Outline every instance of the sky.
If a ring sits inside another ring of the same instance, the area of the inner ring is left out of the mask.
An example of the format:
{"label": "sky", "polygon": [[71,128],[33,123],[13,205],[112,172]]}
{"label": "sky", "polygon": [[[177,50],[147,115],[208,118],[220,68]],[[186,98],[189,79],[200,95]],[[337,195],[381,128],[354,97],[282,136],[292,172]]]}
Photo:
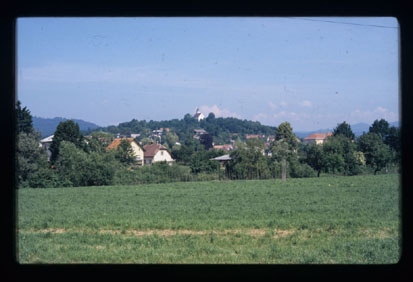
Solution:
{"label": "sky", "polygon": [[390,122],[399,121],[399,32],[397,19],[389,17],[300,17],[139,17],[135,18],[18,18],[17,23],[17,99],[30,110],[33,116],[48,118],[59,117],[81,119],[103,126],[114,125],[132,120],[159,120],[182,119],[186,113],[194,114],[197,107],[206,116],[212,111],[216,117],[233,117],[261,122],[266,125],[276,126],[288,120],[295,131],[307,131],[334,127],[345,120],[348,124],[365,123],[371,124],[374,120],[383,118]]}

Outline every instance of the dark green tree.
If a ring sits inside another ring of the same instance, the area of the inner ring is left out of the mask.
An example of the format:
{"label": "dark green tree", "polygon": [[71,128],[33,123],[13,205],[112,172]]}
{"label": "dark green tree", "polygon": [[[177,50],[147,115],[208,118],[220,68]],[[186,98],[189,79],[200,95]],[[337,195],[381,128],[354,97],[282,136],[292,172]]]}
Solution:
{"label": "dark green tree", "polygon": [[60,144],[60,148],[58,157],[55,163],[56,171],[61,183],[65,183],[65,186],[87,186],[110,185],[112,183],[116,168],[120,165],[116,160],[113,152],[100,153],[96,152],[86,153],[84,150],[80,149],[70,142],[62,141]]}
{"label": "dark green tree", "polygon": [[342,135],[352,140],[356,139],[355,138],[355,136],[351,129],[351,126],[344,121],[343,123],[336,125],[338,126],[334,129],[333,134],[335,136]]}
{"label": "dark green tree", "polygon": [[400,163],[401,157],[401,143],[400,128],[398,128],[394,126],[390,127],[388,135],[385,138],[384,143],[390,147],[394,152],[394,162],[396,163]]}
{"label": "dark green tree", "polygon": [[376,133],[370,132],[366,133],[359,137],[358,144],[359,150],[363,152],[366,160],[366,164],[369,165],[375,169],[374,174],[375,174],[382,169],[386,167],[386,166],[392,159],[392,154],[389,146],[383,143],[381,136]]}
{"label": "dark green tree", "polygon": [[16,106],[16,110],[17,122],[16,126],[17,130],[18,133],[23,132],[28,134],[34,131],[33,125],[32,118],[30,111],[25,106],[22,110],[20,101],[17,101]]}
{"label": "dark green tree", "polygon": [[207,122],[213,122],[215,119],[215,114],[211,112],[211,114],[210,112],[206,119]]}
{"label": "dark green tree", "polygon": [[315,170],[317,171],[317,176],[320,177],[320,174],[324,168],[324,154],[323,147],[320,145],[313,144],[309,144],[307,150],[306,158],[306,162]]}
{"label": "dark green tree", "polygon": [[133,165],[136,161],[136,157],[131,145],[131,143],[126,139],[122,139],[116,151],[115,157],[123,164],[127,166]]}
{"label": "dark green tree", "polygon": [[27,133],[23,131],[18,134],[17,140],[17,165],[16,169],[18,180],[19,186],[27,186],[27,182],[33,174],[42,169],[46,169],[48,167],[47,154],[43,148],[39,146],[40,142],[40,138],[39,134],[33,132]]}
{"label": "dark green tree", "polygon": [[324,159],[323,157],[324,166],[327,170],[332,172],[332,173],[334,177],[335,172],[340,171],[344,168],[345,164],[345,161],[343,156],[344,152],[342,144],[340,138],[334,136],[328,138],[328,141],[323,144],[323,153]]}
{"label": "dark green tree", "polygon": [[237,148],[230,152],[230,156],[232,160],[228,162],[227,167],[227,172],[232,178],[241,179],[264,179],[270,177],[270,172],[268,167],[268,163],[266,158],[263,154],[264,150],[264,143],[259,140],[248,140],[246,144],[237,146]]}
{"label": "dark green tree", "polygon": [[200,137],[200,144],[203,145],[204,149],[207,150],[208,150],[213,147],[213,138],[211,134],[207,133],[206,134],[202,134]]}
{"label": "dark green tree", "polygon": [[79,129],[79,125],[72,120],[68,120],[63,122],[60,122],[56,129],[51,146],[50,145],[51,156],[50,160],[53,164],[55,162],[58,156],[61,142],[65,141],[73,143],[76,147],[85,150],[86,148],[86,144],[84,138]]}
{"label": "dark green tree", "polygon": [[390,127],[389,129],[389,124],[386,120],[382,119],[379,121],[380,120],[375,120],[370,128],[369,127],[369,132],[378,134],[382,139],[384,141],[386,137],[389,133]]}

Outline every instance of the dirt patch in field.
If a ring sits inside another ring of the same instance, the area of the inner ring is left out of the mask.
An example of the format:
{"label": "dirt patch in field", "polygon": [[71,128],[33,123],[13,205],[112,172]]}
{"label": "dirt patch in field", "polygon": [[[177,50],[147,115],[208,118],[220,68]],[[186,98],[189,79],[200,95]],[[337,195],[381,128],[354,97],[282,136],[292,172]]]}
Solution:
{"label": "dirt patch in field", "polygon": [[30,233],[50,233],[61,234],[67,232],[66,229],[62,228],[48,228],[46,229],[41,229],[37,230],[31,229],[27,231]]}
{"label": "dirt patch in field", "polygon": [[61,234],[67,232],[93,233],[95,232],[103,234],[121,235],[134,236],[146,236],[155,235],[169,237],[167,236],[184,235],[207,235],[211,234],[216,235],[229,235],[234,234],[247,235],[257,237],[261,237],[272,231],[276,234],[273,238],[285,237],[295,232],[294,230],[278,230],[256,229],[229,229],[220,231],[208,230],[185,230],[187,229],[179,230],[166,229],[158,230],[160,229],[150,230],[133,230],[135,229],[117,230],[103,229],[94,231],[89,229],[74,229],[52,228],[42,229],[36,230],[32,229],[28,230],[21,230],[21,232],[36,233],[50,233]]}
{"label": "dirt patch in field", "polygon": [[285,237],[290,235],[296,232],[296,231],[291,229],[289,230],[276,230],[275,232],[276,234],[272,237],[275,239],[277,239],[281,237]]}
{"label": "dirt patch in field", "polygon": [[386,229],[376,230],[366,229],[362,229],[360,230],[362,234],[363,234],[369,238],[385,239],[388,238],[393,237],[395,236],[392,231],[391,229],[387,228]]}

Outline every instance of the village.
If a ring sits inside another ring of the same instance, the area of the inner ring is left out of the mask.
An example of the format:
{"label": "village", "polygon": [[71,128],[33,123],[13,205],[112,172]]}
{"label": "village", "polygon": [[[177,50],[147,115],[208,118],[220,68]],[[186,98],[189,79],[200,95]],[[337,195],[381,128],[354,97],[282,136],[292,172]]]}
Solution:
{"label": "village", "polygon": [[[175,161],[172,156],[170,150],[160,143],[163,135],[170,132],[170,128],[160,128],[152,131],[152,135],[147,136],[151,143],[145,145],[137,139],[142,135],[138,133],[132,133],[127,135],[123,135],[119,133],[115,135],[113,141],[105,148],[108,150],[117,150],[123,139],[129,142],[131,146],[138,166],[150,165],[157,162],[165,162],[169,164],[173,163]],[[224,151],[226,154],[210,159],[223,163],[226,161],[231,160],[229,152],[230,152],[236,148],[236,141],[231,139],[229,144],[215,144],[212,141],[212,147],[208,150],[217,150]],[[264,149],[262,153],[265,156],[271,156],[270,145],[275,139],[275,135],[271,135],[267,136],[263,134],[246,134],[243,136],[245,140],[250,140],[254,139],[263,141],[264,145]],[[323,144],[332,133],[330,131],[326,133],[314,133],[306,137],[302,141],[303,144]],[[40,140],[40,146],[46,150],[49,160],[51,155],[50,146],[53,141],[54,134]],[[204,129],[198,128],[193,130],[193,139],[200,140],[203,135],[209,133]],[[206,118],[197,108],[193,118],[199,122]],[[84,137],[86,142],[91,139],[90,135]],[[232,133],[232,136],[238,137],[240,133]],[[179,146],[181,145],[178,140],[175,145]],[[298,137],[296,142],[302,142]]]}

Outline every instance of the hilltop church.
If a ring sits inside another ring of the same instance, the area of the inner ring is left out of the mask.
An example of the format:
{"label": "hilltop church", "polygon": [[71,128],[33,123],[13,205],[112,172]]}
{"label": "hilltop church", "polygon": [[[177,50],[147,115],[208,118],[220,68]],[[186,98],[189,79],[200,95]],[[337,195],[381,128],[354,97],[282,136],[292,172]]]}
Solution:
{"label": "hilltop church", "polygon": [[193,117],[199,121],[205,118],[205,117],[199,110],[199,108],[197,108],[195,113]]}

